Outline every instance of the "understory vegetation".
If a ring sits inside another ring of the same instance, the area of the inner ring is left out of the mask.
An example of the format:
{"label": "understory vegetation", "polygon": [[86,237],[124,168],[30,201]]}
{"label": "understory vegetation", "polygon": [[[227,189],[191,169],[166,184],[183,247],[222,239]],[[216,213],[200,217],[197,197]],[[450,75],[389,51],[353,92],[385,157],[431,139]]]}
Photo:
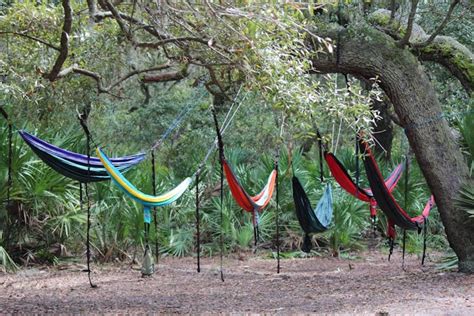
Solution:
{"label": "understory vegetation", "polygon": [[[199,185],[201,253],[205,256],[218,255],[222,243],[225,253],[252,251],[254,234],[251,214],[242,210],[233,199],[226,181],[220,189],[220,166],[217,149],[204,161],[206,154],[214,145],[216,132],[211,110],[216,110],[219,124],[230,123],[223,135],[225,155],[246,190],[255,194],[263,188],[276,160],[278,164],[278,206],[275,195],[261,215],[258,247],[274,258],[277,247],[277,218],[282,257],[308,256],[300,251],[304,236],[295,214],[291,183],[294,173],[300,179],[314,208],[322,195],[325,183],[332,183],[334,210],[332,225],[323,233],[312,235],[313,249],[310,255],[347,256],[370,247],[379,247],[388,253],[386,217],[380,211],[374,228],[371,223],[368,205],[347,194],[332,178],[325,164],[321,183],[316,128],[321,132],[323,141],[340,160],[354,179],[360,174],[360,187],[369,187],[362,164],[355,154],[355,134],[362,130],[374,136],[373,144],[384,176],[408,157],[409,170],[400,180],[394,192],[395,199],[414,217],[420,213],[431,194],[392,104],[381,87],[380,77],[362,78],[339,70],[315,71],[312,60],[335,57],[338,69],[340,53],[335,42],[340,40],[342,23],[348,34],[369,27],[368,38],[372,34],[398,42],[406,31],[400,18],[396,32],[381,30],[386,23],[367,16],[378,7],[364,8],[370,1],[341,1],[347,8],[329,1],[319,10],[311,1],[307,8],[292,3],[274,7],[235,1],[236,8],[225,8],[214,3],[194,8],[183,2],[163,13],[145,1],[118,1],[121,14],[116,14],[110,1],[99,1],[96,12],[83,1],[28,1],[0,3],[0,106],[10,117],[0,120],[0,269],[10,271],[32,264],[56,264],[65,260],[85,262],[87,208],[90,204],[92,259],[101,263],[140,260],[145,247],[142,206],[130,199],[111,181],[88,184],[88,194],[81,197],[78,183],[62,176],[43,163],[17,133],[23,129],[48,142],[74,152],[86,153],[86,138],[77,116],[85,115],[92,135],[92,156],[99,145],[110,156],[121,156],[144,152],[147,158],[124,175],[144,193],[152,194],[151,146],[156,145],[156,192],[166,192],[197,171],[203,161]],[[440,99],[442,113],[428,124],[446,120],[473,175],[474,121],[472,92],[438,64],[428,60],[421,63]],[[160,256],[196,256],[196,184],[194,180],[188,191],[176,203],[155,209],[157,221],[151,224],[150,244],[154,253],[157,243]],[[453,13],[467,23],[447,23],[446,32],[457,37],[465,50],[472,50],[472,8],[462,4]],[[434,208],[429,218],[427,240],[428,250],[445,251],[449,246],[438,210]],[[444,0],[435,13],[429,1],[421,1],[416,27],[434,30],[450,5]],[[466,182],[456,200],[457,207],[474,219],[474,189]],[[406,252],[421,255],[424,241],[422,234],[410,230],[407,234]],[[456,256],[449,252],[442,268],[456,266]],[[13,127],[11,166],[9,162],[9,122]],[[406,43],[400,46],[406,54],[422,54]],[[190,112],[171,130],[174,121],[185,108]],[[60,29],[68,23],[68,8],[72,13],[68,35]],[[400,15],[408,16],[410,5],[400,5]],[[388,144],[377,138],[384,132],[390,133]],[[354,12],[363,6],[360,17],[340,11]],[[397,243],[401,246],[403,231],[398,231]],[[156,29],[166,29],[167,41]],[[472,62],[460,61],[463,65],[472,66]],[[222,205],[219,190],[224,192]]]}
{"label": "understory vegetation", "polygon": [[[3,246],[0,258],[5,269],[13,269],[20,265],[35,263],[56,263],[65,259],[83,257],[85,247],[86,196],[81,205],[78,183],[65,178],[44,164],[21,139],[15,130],[13,141],[13,152],[11,202],[0,215]],[[256,107],[247,106],[260,101],[246,98],[224,136],[226,156],[245,188],[250,192],[258,192],[263,186],[279,152],[279,214],[281,249],[283,257],[304,255],[300,250],[303,234],[295,216],[291,185],[293,172],[300,178],[314,207],[321,196],[324,187],[319,178],[318,147],[314,145],[304,153],[300,144],[309,140],[298,137],[299,129],[291,127],[280,136],[279,116],[263,105]],[[142,207],[126,196],[112,182],[89,184],[92,218],[91,239],[94,259],[100,262],[127,261],[141,256],[144,246]],[[222,233],[226,252],[247,251],[253,247],[253,230],[250,213],[244,211],[234,202],[226,184],[224,188],[223,221],[220,220],[219,167],[217,152],[213,152],[203,171],[199,188],[201,220],[201,247],[203,255],[214,255],[219,252]],[[198,165],[213,142],[214,134],[208,99],[203,99],[192,111],[179,127],[164,140],[158,151],[157,166],[157,192],[165,192],[195,172]],[[138,152],[167,130],[166,122],[171,122],[180,109],[178,105],[186,107],[192,103],[194,94],[186,85],[178,85],[155,97],[156,109],[161,110],[161,104],[174,104],[167,110],[153,115],[162,119],[142,123],[145,127],[133,133],[133,127],[143,114],[135,112],[121,121],[121,112],[116,109],[115,120],[106,114],[92,114],[92,120],[112,120],[108,128],[91,126],[96,143],[117,156]],[[375,240],[370,222],[368,205],[357,200],[338,187],[325,166],[323,179],[332,183],[334,197],[334,219],[328,232],[312,236],[315,247],[312,254],[345,255],[353,251],[365,249],[372,240],[384,248],[385,218],[379,213]],[[151,239],[152,249],[157,239],[160,255],[187,256],[196,254],[195,189],[194,185],[172,206],[157,208],[157,232],[152,224]],[[414,216],[422,209],[429,196],[426,184],[415,160],[411,160],[408,182],[403,177],[394,192],[398,201],[407,201],[405,206]],[[21,127],[54,144],[79,153],[85,150],[85,140],[78,123],[70,120],[70,127],[56,129],[52,132],[27,124]],[[355,179],[356,162],[354,154],[354,136],[352,130],[337,122],[321,131],[333,142],[333,150]],[[276,251],[276,201],[274,197],[261,216],[259,248]],[[145,192],[151,193],[151,163],[149,155],[146,160],[125,174],[128,179]],[[428,247],[435,249],[446,249],[447,243],[438,213],[435,208],[429,220]],[[3,181],[0,199],[6,206],[7,178],[8,129],[2,120],[0,137],[1,153],[0,177]],[[386,176],[396,163],[402,163],[407,152],[407,145],[403,133],[397,132],[391,161],[381,163]],[[406,251],[421,254],[423,237],[415,232],[409,232]],[[472,213],[472,192],[466,189],[462,201]],[[362,187],[368,186],[362,172],[360,179]],[[223,118],[226,112],[222,111],[218,118]],[[137,111],[151,111],[146,107]]]}

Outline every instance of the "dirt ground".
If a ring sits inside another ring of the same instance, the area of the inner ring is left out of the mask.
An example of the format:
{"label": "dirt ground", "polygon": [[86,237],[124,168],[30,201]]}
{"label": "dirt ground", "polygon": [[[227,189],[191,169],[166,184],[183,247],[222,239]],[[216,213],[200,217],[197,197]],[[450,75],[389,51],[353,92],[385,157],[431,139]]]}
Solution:
{"label": "dirt ground", "polygon": [[301,259],[285,259],[281,261],[281,274],[276,274],[276,261],[250,254],[227,256],[224,260],[225,283],[220,279],[218,258],[203,258],[201,274],[196,273],[195,258],[165,258],[160,260],[155,276],[141,279],[141,272],[125,264],[119,265],[94,266],[93,280],[99,287],[90,289],[86,273],[80,271],[80,266],[45,267],[25,269],[15,274],[0,274],[0,313],[121,313],[248,313],[265,313],[292,314],[296,313],[393,314],[425,314],[474,315],[474,276],[436,270],[434,263],[428,262],[423,268],[416,256],[407,256],[405,272],[401,266],[401,255],[397,252],[389,263],[384,253],[371,251],[360,254],[360,258],[355,260],[316,257]]}

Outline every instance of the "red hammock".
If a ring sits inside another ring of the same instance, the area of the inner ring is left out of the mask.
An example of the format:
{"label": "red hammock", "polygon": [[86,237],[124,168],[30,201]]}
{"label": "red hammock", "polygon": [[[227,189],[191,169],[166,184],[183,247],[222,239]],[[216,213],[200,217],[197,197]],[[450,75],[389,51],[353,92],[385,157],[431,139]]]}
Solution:
{"label": "red hammock", "polygon": [[[358,199],[362,201],[370,203],[370,214],[373,219],[376,215],[376,211],[377,203],[373,196],[372,190],[369,188],[361,188],[355,183],[341,162],[336,158],[334,154],[324,151],[324,157],[331,173],[340,186],[346,191]],[[392,192],[400,179],[404,168],[404,164],[399,164],[392,172],[384,182],[389,191]]]}

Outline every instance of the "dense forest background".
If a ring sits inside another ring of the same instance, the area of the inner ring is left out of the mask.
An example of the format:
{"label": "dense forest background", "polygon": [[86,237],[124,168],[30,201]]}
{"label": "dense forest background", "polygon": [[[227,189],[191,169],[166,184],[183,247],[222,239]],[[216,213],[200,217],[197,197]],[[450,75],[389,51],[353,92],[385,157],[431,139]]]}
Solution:
{"label": "dense forest background", "polygon": [[[303,236],[295,215],[291,189],[292,163],[296,174],[302,181],[314,206],[321,196],[324,186],[319,179],[319,166],[315,127],[354,177],[356,172],[355,133],[361,129],[374,132],[377,150],[385,175],[408,154],[411,158],[408,179],[401,180],[393,194],[415,216],[431,194],[391,103],[375,78],[369,81],[350,75],[311,72],[313,54],[336,54],[338,49],[335,41],[323,35],[326,25],[347,20],[378,27],[388,27],[375,12],[396,2],[399,22],[409,17],[413,2],[419,7],[414,18],[418,27],[430,33],[442,24],[448,11],[451,17],[442,31],[472,53],[474,26],[472,2],[464,1],[354,1],[314,3],[290,3],[272,6],[244,1],[231,4],[167,4],[160,2],[149,4],[145,1],[59,1],[2,1],[0,7],[0,103],[14,125],[11,200],[7,206],[8,168],[8,121],[0,120],[0,265],[5,270],[32,263],[57,263],[63,260],[84,260],[86,215],[79,200],[78,184],[56,173],[36,157],[15,131],[24,129],[53,144],[77,152],[86,152],[85,137],[78,119],[78,113],[87,113],[94,144],[103,147],[110,156],[120,156],[149,150],[165,133],[184,108],[190,112],[156,149],[158,192],[167,191],[195,172],[215,139],[211,108],[215,107],[221,123],[230,109],[237,111],[223,137],[226,155],[247,190],[254,193],[262,188],[277,156],[279,160],[279,215],[282,255],[288,257],[304,255],[299,251]],[[144,245],[142,207],[125,196],[113,183],[105,182],[88,186],[92,209],[92,247],[94,261],[105,262],[140,259]],[[219,250],[222,233],[226,253],[251,249],[253,234],[251,216],[234,203],[226,184],[222,223],[219,204],[219,161],[215,150],[205,165],[200,186],[202,253],[214,256]],[[385,248],[386,220],[381,213],[377,222],[377,238],[373,239],[368,206],[347,194],[334,183],[334,219],[330,230],[312,237],[317,248],[311,253],[347,256],[374,243]],[[442,106],[443,119],[447,121],[471,171],[474,142],[474,119],[472,93],[473,59],[465,61],[470,81],[464,82],[435,62],[422,62]],[[195,192],[192,188],[172,206],[157,208],[157,231],[152,229],[150,242],[158,241],[160,255],[185,256],[195,255]],[[261,217],[261,249],[268,249],[274,256],[276,237],[276,203],[274,198]],[[444,251],[449,248],[443,224],[436,208],[429,219],[428,247]],[[146,160],[126,174],[127,178],[144,192],[151,193],[151,164],[149,154]],[[466,213],[473,215],[474,188],[465,185],[461,195],[453,193]],[[146,28],[151,26],[181,40],[155,44]],[[407,252],[420,253],[424,242],[421,235],[408,233]],[[314,33],[318,40],[316,52],[306,48],[306,32]],[[72,12],[69,32],[64,39],[65,12]],[[456,264],[456,256],[447,251],[448,265]],[[272,19],[265,19],[257,13],[264,9]],[[67,44],[66,59],[57,64]],[[334,182],[325,168],[325,181]],[[204,43],[188,39],[200,35]],[[360,179],[362,186],[368,185],[362,172]]]}

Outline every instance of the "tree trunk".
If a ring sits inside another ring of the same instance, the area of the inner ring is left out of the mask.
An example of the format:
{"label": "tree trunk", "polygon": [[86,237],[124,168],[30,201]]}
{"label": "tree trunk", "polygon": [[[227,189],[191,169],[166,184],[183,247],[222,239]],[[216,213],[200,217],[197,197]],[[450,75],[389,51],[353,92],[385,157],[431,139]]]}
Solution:
{"label": "tree trunk", "polygon": [[457,208],[453,199],[458,193],[463,180],[474,184],[468,173],[468,168],[458,147],[450,132],[447,122],[440,117],[442,111],[434,90],[418,60],[408,50],[398,48],[394,40],[387,35],[366,25],[352,26],[328,34],[334,41],[339,37],[339,61],[336,63],[336,56],[320,54],[312,61],[316,72],[347,73],[366,79],[377,77],[380,81],[380,85],[392,102],[400,122],[405,128],[406,134],[430,189],[434,195],[449,242],[459,259],[459,271],[474,273],[474,222],[468,218],[467,213]]}

